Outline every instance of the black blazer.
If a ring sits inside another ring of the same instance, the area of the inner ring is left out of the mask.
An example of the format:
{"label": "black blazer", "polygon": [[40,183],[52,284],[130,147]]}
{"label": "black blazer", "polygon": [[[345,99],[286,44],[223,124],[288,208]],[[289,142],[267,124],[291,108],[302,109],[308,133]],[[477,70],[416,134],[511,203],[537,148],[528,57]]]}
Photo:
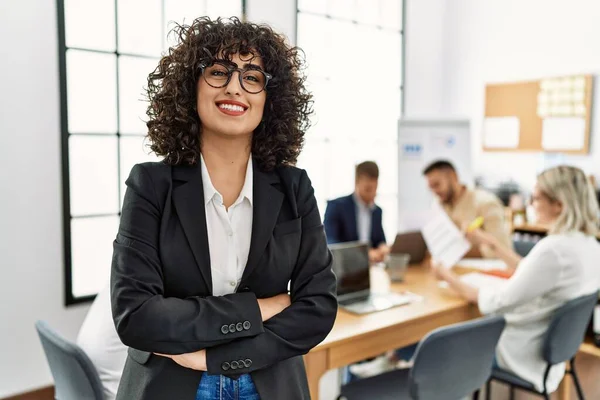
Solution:
{"label": "black blazer", "polygon": [[[114,245],[111,279],[112,311],[117,331],[124,344],[130,346],[117,397],[123,400],[193,400],[203,373],[181,367],[172,360],[150,353],[181,354],[207,348],[208,373],[236,376],[250,372],[262,400],[310,399],[302,355],[322,341],[332,328],[337,310],[335,277],[331,269],[332,257],[329,251],[311,183],[304,170],[291,167],[280,167],[269,173],[261,172],[254,161],[253,178],[253,227],[248,261],[237,292],[226,296],[212,297],[212,283],[200,164],[193,166],[170,166],[163,163],[148,163],[135,165],[126,181],[127,187],[119,230]],[[269,297],[286,292],[289,280],[292,305],[263,324],[256,299]]]}
{"label": "black blazer", "polygon": [[[328,201],[324,219],[324,224],[328,242],[332,244],[345,242],[356,241],[359,239],[357,224],[357,205],[353,194]],[[387,243],[382,223],[382,210],[379,206],[375,205],[372,214],[371,222],[370,243],[371,247],[376,248],[383,243]]]}

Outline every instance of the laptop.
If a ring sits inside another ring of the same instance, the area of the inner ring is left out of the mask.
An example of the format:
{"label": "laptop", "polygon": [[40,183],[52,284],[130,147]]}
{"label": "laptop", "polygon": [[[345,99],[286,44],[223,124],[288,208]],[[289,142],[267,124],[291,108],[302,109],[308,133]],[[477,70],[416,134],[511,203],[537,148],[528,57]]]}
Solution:
{"label": "laptop", "polygon": [[357,314],[362,314],[384,310],[394,307],[411,303],[417,296],[409,292],[399,293],[372,293],[370,289],[370,278],[369,271],[370,267],[368,254],[369,246],[367,242],[346,242],[348,243],[330,244],[329,248],[333,256],[333,269],[337,277],[337,293],[339,306],[348,311]]}
{"label": "laptop", "polygon": [[425,256],[427,247],[423,237],[420,231],[413,231],[409,232],[399,233],[395,236],[395,240],[390,250],[390,254],[397,254],[401,253],[410,255],[410,263],[414,264],[422,262]]}

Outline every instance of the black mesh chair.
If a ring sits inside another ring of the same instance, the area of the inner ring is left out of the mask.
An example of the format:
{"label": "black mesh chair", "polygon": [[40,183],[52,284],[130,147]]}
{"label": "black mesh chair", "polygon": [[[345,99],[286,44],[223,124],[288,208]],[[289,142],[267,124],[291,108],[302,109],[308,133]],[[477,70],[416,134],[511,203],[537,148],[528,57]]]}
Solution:
{"label": "black mesh chair", "polygon": [[338,400],[400,400],[404,399],[433,400],[457,400],[473,394],[476,400],[479,395],[479,389],[483,386],[490,376],[497,343],[505,325],[504,317],[496,316],[482,318],[437,329],[429,333],[418,345],[412,368],[391,371],[383,374],[351,382],[343,386]]}
{"label": "black mesh chair", "polygon": [[584,400],[584,395],[575,370],[575,357],[582,343],[594,308],[598,300],[598,291],[594,293],[571,300],[556,310],[545,336],[542,349],[542,356],[547,364],[543,382],[543,391],[539,392],[532,383],[522,379],[508,371],[498,368],[494,368],[491,377],[486,386],[486,396],[487,400],[491,399],[490,388],[490,382],[495,380],[510,385],[510,398],[514,400],[514,389],[519,388],[541,396],[548,400],[550,396],[546,388],[546,382],[551,366],[570,360],[570,368],[565,371],[573,377],[579,400]]}
{"label": "black mesh chair", "polygon": [[37,321],[35,326],[39,336],[54,379],[55,389],[55,399],[60,400],[104,400],[101,382],[97,371],[88,356],[76,345],[66,340],[53,330],[49,326],[45,321]]}

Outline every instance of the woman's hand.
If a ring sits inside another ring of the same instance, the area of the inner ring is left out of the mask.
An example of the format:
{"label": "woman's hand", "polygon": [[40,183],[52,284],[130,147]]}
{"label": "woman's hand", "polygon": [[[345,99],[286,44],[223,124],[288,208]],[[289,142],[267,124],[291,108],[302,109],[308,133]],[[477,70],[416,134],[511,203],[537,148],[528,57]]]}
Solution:
{"label": "woman's hand", "polygon": [[438,279],[446,281],[452,289],[456,291],[460,296],[464,298],[468,301],[472,303],[477,303],[479,291],[479,289],[463,282],[459,278],[456,274],[449,269],[444,267],[438,263],[432,262],[431,267],[432,271],[436,277]]}
{"label": "woman's hand", "polygon": [[278,314],[291,305],[291,298],[287,293],[283,293],[273,297],[262,299],[257,299],[260,310],[263,323],[269,319]]}
{"label": "woman's hand", "polygon": [[431,263],[431,269],[434,275],[438,280],[449,281],[454,275],[450,269],[443,266],[440,263],[433,261]]}
{"label": "woman's hand", "polygon": [[159,356],[170,358],[178,364],[183,367],[190,369],[201,371],[207,371],[206,356],[206,350],[203,349],[192,353],[188,353],[176,355],[170,355],[157,353],[153,353]]}

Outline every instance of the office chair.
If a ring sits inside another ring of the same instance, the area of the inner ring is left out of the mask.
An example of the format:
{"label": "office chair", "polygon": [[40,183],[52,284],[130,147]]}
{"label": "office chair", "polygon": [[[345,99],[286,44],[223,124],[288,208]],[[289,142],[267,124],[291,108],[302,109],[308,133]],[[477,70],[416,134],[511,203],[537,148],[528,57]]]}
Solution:
{"label": "office chair", "polygon": [[87,355],[76,345],[66,340],[53,330],[49,326],[45,321],[37,321],[35,326],[39,336],[54,379],[55,387],[55,399],[60,400],[104,400],[101,382],[97,371]]}
{"label": "office chair", "polygon": [[584,400],[584,396],[575,368],[575,357],[583,341],[594,307],[598,300],[598,291],[594,293],[571,300],[556,310],[544,338],[542,350],[542,357],[547,363],[543,383],[544,387],[542,392],[538,391],[531,382],[522,379],[506,370],[497,367],[493,369],[492,375],[486,385],[486,400],[490,400],[490,382],[495,380],[510,385],[510,398],[514,400],[514,389],[519,388],[544,397],[547,400],[551,399],[546,387],[546,381],[551,367],[556,364],[570,360],[570,368],[566,370],[566,374],[572,374],[579,400]]}
{"label": "office chair", "polygon": [[535,246],[536,242],[532,241],[522,240],[513,240],[513,247],[516,253],[520,255],[522,257],[526,257],[533,248]]}
{"label": "office chair", "polygon": [[365,400],[369,399],[388,400],[416,399],[421,400],[457,400],[472,394],[474,399],[479,398],[479,389],[483,386],[490,376],[497,343],[505,325],[505,319],[500,316],[479,318],[475,320],[436,329],[424,337],[417,347],[413,366],[410,370],[406,369],[395,370],[379,375],[351,382],[343,386],[338,400]]}

